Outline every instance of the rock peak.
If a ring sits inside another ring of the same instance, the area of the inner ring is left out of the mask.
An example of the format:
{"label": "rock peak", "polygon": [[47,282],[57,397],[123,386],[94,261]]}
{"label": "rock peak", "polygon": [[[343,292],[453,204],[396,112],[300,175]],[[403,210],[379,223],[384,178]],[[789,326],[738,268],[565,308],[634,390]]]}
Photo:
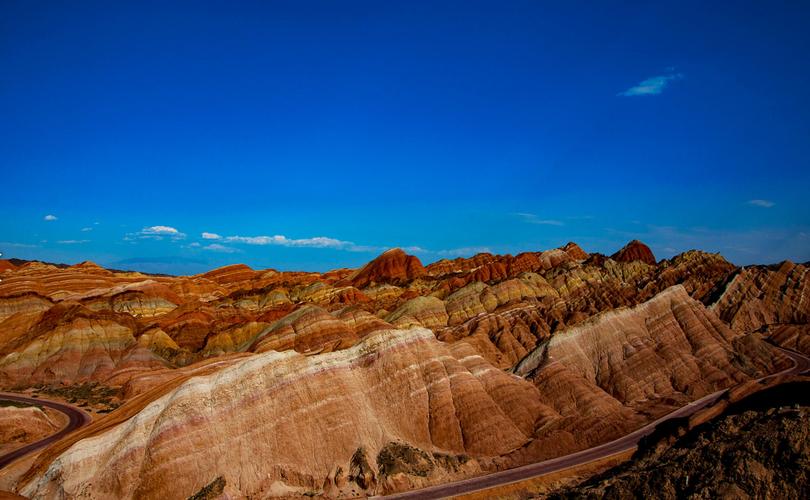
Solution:
{"label": "rock peak", "polygon": [[91,261],[87,260],[82,262],[81,262],[70,267],[75,268],[100,268],[102,267]]}
{"label": "rock peak", "polygon": [[416,257],[408,254],[400,248],[392,248],[384,252],[347,278],[354,287],[361,288],[373,282],[378,283],[405,282],[410,281],[427,273],[420,260]]}
{"label": "rock peak", "polygon": [[571,257],[576,260],[585,260],[589,258],[589,254],[584,251],[579,245],[574,242],[569,242],[560,248],[565,252]]}
{"label": "rock peak", "polygon": [[626,262],[641,261],[650,265],[655,265],[657,261],[650,248],[645,244],[638,240],[632,240],[621,249],[610,257],[617,262]]}

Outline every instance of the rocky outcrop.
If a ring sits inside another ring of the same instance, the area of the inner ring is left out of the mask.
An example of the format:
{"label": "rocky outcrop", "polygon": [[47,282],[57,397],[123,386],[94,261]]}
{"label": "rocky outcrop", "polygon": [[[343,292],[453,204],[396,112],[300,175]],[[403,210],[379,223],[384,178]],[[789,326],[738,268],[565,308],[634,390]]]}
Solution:
{"label": "rocky outcrop", "polygon": [[547,427],[551,433],[553,429],[566,431],[576,429],[578,443],[603,441],[638,426],[651,415],[660,414],[712,392],[762,376],[790,364],[788,359],[760,340],[742,336],[728,327],[700,303],[689,296],[681,285],[666,290],[647,302],[632,308],[606,312],[579,325],[557,333],[541,344],[515,367],[515,372],[534,381],[540,391],[542,402],[556,410],[563,418]]}
{"label": "rocky outcrop", "polygon": [[779,325],[768,328],[769,340],[780,346],[800,352],[810,356],[810,324],[787,324],[785,325]]}
{"label": "rocky outcrop", "polygon": [[444,301],[436,297],[430,296],[420,296],[412,299],[406,302],[386,317],[386,321],[400,328],[409,328],[413,326],[420,326],[432,329],[438,329],[447,326],[449,317],[447,313]]}
{"label": "rocky outcrop", "polygon": [[[810,408],[807,396],[808,382],[791,384],[755,395],[731,407],[722,415],[708,423],[688,431],[670,426],[673,432],[662,429],[657,436],[643,443],[631,462],[608,471],[580,485],[555,492],[547,497],[553,499],[697,498],[806,498],[810,490],[807,465],[810,460]],[[777,391],[784,393],[797,391],[784,397],[776,395]]]}
{"label": "rocky outcrop", "polygon": [[569,242],[560,249],[565,252],[571,257],[576,260],[585,260],[589,258],[589,254],[584,251],[580,246],[573,242]]}
{"label": "rocky outcrop", "polygon": [[0,455],[7,453],[19,447],[46,437],[58,431],[64,425],[55,415],[47,413],[38,407],[10,404],[4,401],[0,401]]}
{"label": "rocky outcrop", "polygon": [[75,303],[59,303],[14,333],[0,349],[0,384],[5,387],[13,387],[23,383],[27,385],[60,383],[73,384],[93,380],[102,380],[133,356],[145,367],[161,366],[159,359],[147,354],[138,358],[133,351],[138,349],[133,333],[134,322],[125,315],[106,312],[95,312]]}
{"label": "rocky outcrop", "polygon": [[283,351],[292,349],[302,353],[328,352],[349,347],[357,343],[360,337],[349,324],[317,306],[305,306],[282,318],[260,332],[250,350],[256,352],[262,352],[270,350]]}
{"label": "rocky outcrop", "polygon": [[53,302],[33,292],[29,292],[8,296],[0,297],[0,322],[16,314],[21,313],[25,314],[42,312],[50,308],[53,304]]}
{"label": "rocky outcrop", "polygon": [[385,252],[346,278],[355,288],[363,288],[374,283],[404,283],[425,275],[426,271],[422,264],[417,257],[409,255],[399,248],[395,248]]}
{"label": "rocky outcrop", "polygon": [[450,346],[436,341],[429,329],[380,331],[347,350],[307,357],[293,351],[271,352],[246,358],[213,374],[191,379],[151,403],[130,419],[74,444],[21,490],[31,497],[78,496],[129,498],[186,498],[219,477],[224,478],[226,494],[263,497],[283,492],[316,495],[350,489],[372,493],[452,476],[462,466],[475,471],[477,460],[506,454],[525,445],[539,416],[552,413],[538,402],[537,390],[530,384],[490,366],[466,345]]}
{"label": "rocky outcrop", "polygon": [[648,246],[637,240],[633,240],[610,257],[617,262],[627,262],[640,261],[650,265],[656,265],[656,260],[652,252]]}
{"label": "rocky outcrop", "polygon": [[807,324],[810,317],[810,279],[807,275],[808,267],[786,261],[776,266],[753,266],[740,269],[730,280],[712,307],[723,320],[727,322],[735,329],[742,332],[756,331],[767,328],[772,325],[793,324]]}

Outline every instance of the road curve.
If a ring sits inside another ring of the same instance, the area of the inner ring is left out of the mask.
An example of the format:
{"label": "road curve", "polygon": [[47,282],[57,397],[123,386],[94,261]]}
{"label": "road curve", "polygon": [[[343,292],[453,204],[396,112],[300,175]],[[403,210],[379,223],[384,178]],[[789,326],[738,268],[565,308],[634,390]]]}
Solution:
{"label": "road curve", "polygon": [[[487,489],[533,478],[605,458],[635,448],[642,438],[652,433],[659,424],[670,419],[689,416],[718,400],[728,389],[724,389],[703,397],[660,418],[629,434],[604,444],[564,456],[512,469],[450,483],[385,496],[386,499],[438,499]],[[777,373],[758,379],[759,382],[783,375],[798,375],[810,369],[810,358],[802,354],[776,346],[772,346],[791,358],[794,364],[792,367]]]}
{"label": "road curve", "polygon": [[69,421],[66,426],[57,432],[47,437],[1,456],[0,457],[0,470],[12,462],[32,452],[40,449],[58,440],[76,430],[90,423],[92,419],[89,414],[77,407],[68,404],[45,399],[27,397],[22,395],[0,392],[0,400],[18,402],[52,408],[68,416]]}

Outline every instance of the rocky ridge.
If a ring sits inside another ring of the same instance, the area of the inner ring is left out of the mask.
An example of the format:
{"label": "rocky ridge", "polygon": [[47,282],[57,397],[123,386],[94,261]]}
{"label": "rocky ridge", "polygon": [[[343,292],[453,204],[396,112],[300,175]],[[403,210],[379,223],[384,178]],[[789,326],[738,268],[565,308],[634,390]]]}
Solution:
{"label": "rocky ridge", "polygon": [[[803,348],[807,345],[803,267],[788,263],[774,267],[737,268],[718,255],[694,250],[656,263],[636,241],[612,257],[587,253],[572,242],[559,249],[511,255],[480,254],[467,259],[442,260],[426,266],[401,250],[389,250],[358,270],[340,269],[326,273],[282,272],[235,265],[188,277],[153,276],[105,270],[90,263],[63,267],[27,262],[3,272],[0,288],[0,385],[7,388],[98,383],[116,388],[124,404],[88,428],[44,452],[18,485],[32,494],[74,496],[85,490],[101,497],[136,491],[145,496],[192,495],[212,485],[229,495],[354,495],[395,491],[525,464],[581,449],[622,434],[702,395],[779,370],[786,361],[762,340]],[[166,485],[187,454],[199,475]],[[113,469],[124,478],[120,484],[90,479],[89,471]],[[300,452],[275,434],[300,436],[310,433]],[[253,462],[225,444],[233,439],[263,461]],[[189,434],[203,451],[185,450],[176,436]],[[128,466],[124,454],[139,468],[150,471],[143,481]],[[279,416],[264,423],[253,410]],[[301,424],[284,420],[286,414],[301,415]],[[192,400],[213,402],[196,407]]]}

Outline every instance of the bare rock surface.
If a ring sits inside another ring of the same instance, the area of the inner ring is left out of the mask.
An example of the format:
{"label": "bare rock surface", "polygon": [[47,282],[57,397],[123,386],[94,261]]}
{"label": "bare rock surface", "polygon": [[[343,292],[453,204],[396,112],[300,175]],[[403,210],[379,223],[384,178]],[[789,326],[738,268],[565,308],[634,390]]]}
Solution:
{"label": "bare rock surface", "polygon": [[262,497],[282,485],[287,489],[318,492],[342,486],[336,475],[348,473],[356,488],[374,490],[391,476],[401,481],[409,477],[430,479],[434,469],[449,474],[453,469],[438,457],[457,457],[458,463],[506,454],[526,444],[539,417],[552,412],[539,403],[534,386],[487,364],[466,345],[451,346],[438,342],[428,329],[380,331],[350,349],[308,357],[289,351],[257,354],[211,375],[193,378],[153,402],[128,421],[73,445],[21,491],[28,496],[84,496],[88,498],[175,498],[189,496],[220,475],[243,495]]}
{"label": "bare rock surface", "polygon": [[[712,498],[807,498],[810,493],[810,477],[807,464],[810,459],[810,411],[807,382],[791,384],[759,393],[734,405],[716,419],[686,432],[674,427],[671,432],[665,431],[644,443],[631,462],[608,471],[580,485],[555,492],[547,498],[558,499]],[[793,390],[797,394],[776,394]]]}

